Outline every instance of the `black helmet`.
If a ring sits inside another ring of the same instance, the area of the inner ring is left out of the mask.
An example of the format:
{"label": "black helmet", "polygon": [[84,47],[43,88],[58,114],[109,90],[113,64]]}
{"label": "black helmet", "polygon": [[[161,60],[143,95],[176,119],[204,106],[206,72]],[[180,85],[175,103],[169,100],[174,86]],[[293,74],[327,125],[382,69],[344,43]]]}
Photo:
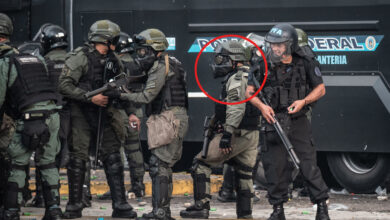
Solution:
{"label": "black helmet", "polygon": [[0,35],[2,35],[8,37],[12,35],[13,31],[13,24],[10,18],[6,14],[2,13],[0,13]]}
{"label": "black helmet", "polygon": [[215,50],[215,55],[213,64],[210,66],[213,68],[214,78],[222,77],[225,76],[229,73],[234,70],[236,61],[237,62],[244,62],[249,61],[248,57],[246,53],[246,49],[244,47],[240,42],[229,40],[218,45],[218,46]]}
{"label": "black helmet", "polygon": [[[281,59],[283,55],[290,55],[297,51],[298,49],[298,38],[297,33],[295,29],[292,25],[286,23],[282,23],[276,25],[269,31],[265,37],[268,57],[269,58],[271,62],[279,62]],[[284,52],[281,54],[274,53],[276,52],[271,49],[272,44],[284,44],[286,48]]]}
{"label": "black helmet", "polygon": [[42,55],[44,50],[42,47],[41,43],[37,42],[24,42],[17,47],[18,51],[22,54],[28,54],[36,56],[38,55]]}
{"label": "black helmet", "polygon": [[46,53],[53,49],[58,48],[67,48],[68,45],[67,40],[67,34],[65,30],[61,27],[60,26],[48,23],[49,24],[46,24],[42,25],[41,30],[40,42],[42,46]]}
{"label": "black helmet", "polygon": [[119,39],[116,45],[115,50],[116,52],[121,54],[122,53],[133,53],[134,51],[134,46],[132,38],[126,33],[122,32],[120,32],[119,37]]}

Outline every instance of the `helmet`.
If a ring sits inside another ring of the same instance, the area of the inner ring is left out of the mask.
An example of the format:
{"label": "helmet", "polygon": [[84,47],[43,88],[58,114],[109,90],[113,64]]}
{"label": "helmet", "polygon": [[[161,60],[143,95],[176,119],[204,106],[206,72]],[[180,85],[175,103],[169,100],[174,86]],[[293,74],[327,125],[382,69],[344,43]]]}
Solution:
{"label": "helmet", "polygon": [[117,41],[119,38],[120,31],[120,27],[115,23],[109,20],[100,20],[91,25],[88,35],[88,38],[89,42],[98,43],[109,44],[116,45]]}
{"label": "helmet", "polygon": [[246,51],[242,44],[240,42],[236,41],[229,40],[218,45],[218,46],[215,50],[215,55],[213,64],[211,65],[213,69],[214,74],[214,78],[222,77],[225,76],[230,72],[234,70],[234,63],[237,62],[244,62],[249,61],[247,54],[246,56]]}
{"label": "helmet", "polygon": [[301,29],[299,28],[294,29],[296,30],[298,37],[298,45],[302,47],[303,46],[309,45],[308,44],[308,37],[306,33],[307,32],[305,32]]}
{"label": "helmet", "polygon": [[116,45],[115,50],[118,53],[133,53],[134,51],[133,41],[131,37],[126,33],[122,32],[120,32],[118,41]]}
{"label": "helmet", "polygon": [[140,46],[148,46],[152,48],[156,51],[165,51],[168,47],[169,45],[165,35],[163,32],[157,29],[147,29],[135,36],[135,43]]}
{"label": "helmet", "polygon": [[147,29],[136,35],[132,38],[135,43],[136,49],[136,56],[135,60],[140,66],[142,70],[147,71],[153,66],[153,64],[157,58],[157,53],[161,51],[165,51],[169,45],[164,33],[157,29]]}
{"label": "helmet", "polygon": [[43,49],[41,43],[37,42],[24,42],[17,47],[18,51],[22,54],[28,54],[36,56],[38,55],[42,55],[44,50]]}
{"label": "helmet", "polygon": [[2,13],[0,13],[0,35],[3,35],[8,37],[12,35],[13,31],[13,24],[10,18],[6,14]]}
{"label": "helmet", "polygon": [[60,26],[48,23],[49,24],[46,24],[42,25],[41,30],[40,42],[42,46],[46,53],[51,50],[57,48],[65,48],[68,46],[67,39],[67,35],[65,30],[61,27]]}
{"label": "helmet", "polygon": [[[298,48],[298,38],[297,33],[295,29],[292,25],[286,23],[282,23],[276,25],[269,31],[265,37],[268,59],[272,62],[280,62],[283,57],[284,56],[293,54]],[[272,49],[273,45],[277,46],[284,45],[285,48],[276,49]]]}
{"label": "helmet", "polygon": [[[262,56],[260,52],[252,43],[246,40],[240,40],[240,41],[244,47],[246,52],[246,55],[250,61],[251,65],[259,64],[262,58],[260,57]],[[264,43],[265,45],[264,38],[265,37],[252,33],[250,33],[245,37],[253,41],[256,45],[262,49],[264,48]]]}

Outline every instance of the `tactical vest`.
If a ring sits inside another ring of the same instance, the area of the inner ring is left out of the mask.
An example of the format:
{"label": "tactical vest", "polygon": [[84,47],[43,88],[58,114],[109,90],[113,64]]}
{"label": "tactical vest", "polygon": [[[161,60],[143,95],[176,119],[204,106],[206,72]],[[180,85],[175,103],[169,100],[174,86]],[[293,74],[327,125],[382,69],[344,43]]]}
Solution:
{"label": "tactical vest", "polygon": [[[164,86],[160,92],[154,100],[146,106],[146,112],[147,116],[154,114],[158,114],[162,111],[164,106],[168,107],[175,106],[179,106],[183,107],[188,108],[188,100],[186,84],[186,73],[180,61],[173,57],[169,57],[169,67],[174,73],[174,75],[170,76],[166,81]],[[159,62],[165,64],[164,56],[161,56]]]}
{"label": "tactical vest", "polygon": [[58,83],[60,74],[62,73],[62,69],[64,68],[65,64],[65,62],[61,60],[50,60],[49,58],[45,58],[45,59],[49,73],[49,77],[55,88],[58,88]]}
{"label": "tactical vest", "polygon": [[53,100],[57,102],[58,98],[56,94],[56,89],[51,82],[47,71],[43,62],[37,57],[27,54],[14,54],[9,56],[9,64],[10,68],[9,75],[11,70],[12,65],[15,65],[18,74],[13,84],[7,93],[8,103],[10,107],[11,112],[14,112],[13,118],[17,118],[20,113],[27,107],[38,102]]}
{"label": "tactical vest", "polygon": [[[245,103],[245,111],[244,116],[238,128],[239,129],[253,130],[257,130],[258,128],[259,123],[259,119],[261,112],[248,101],[248,102]],[[216,119],[222,123],[226,123],[226,105],[218,103],[215,103],[215,113]],[[225,100],[227,96],[226,85],[229,78],[233,76],[236,72],[233,72],[226,77],[223,82],[222,91],[221,90],[220,100]]]}
{"label": "tactical vest", "polygon": [[[310,91],[309,85],[307,82],[307,72],[305,66],[305,58],[295,57],[294,55],[292,64],[280,64],[276,66],[271,73],[268,78],[270,87],[272,88],[272,92],[265,87],[264,91],[269,98],[270,96],[271,107],[277,111],[275,112],[287,112],[287,107],[297,100],[304,99]],[[307,110],[307,105],[296,115],[303,115]]]}

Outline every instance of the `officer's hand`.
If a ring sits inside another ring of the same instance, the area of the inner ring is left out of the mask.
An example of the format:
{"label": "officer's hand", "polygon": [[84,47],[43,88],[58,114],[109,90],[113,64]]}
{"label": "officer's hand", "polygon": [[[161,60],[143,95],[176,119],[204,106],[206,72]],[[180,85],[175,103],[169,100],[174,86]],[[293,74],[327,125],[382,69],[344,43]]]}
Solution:
{"label": "officer's hand", "polygon": [[275,121],[273,117],[274,116],[275,116],[274,110],[269,106],[267,105],[263,105],[261,109],[262,114],[264,118],[265,118],[268,123],[273,124],[275,123]]}
{"label": "officer's hand", "polygon": [[91,100],[94,104],[102,107],[106,107],[106,106],[108,103],[108,97],[101,94],[100,94],[93,96]]}
{"label": "officer's hand", "polygon": [[121,92],[117,89],[114,89],[106,91],[102,94],[110,98],[111,99],[119,99],[121,94]]}
{"label": "officer's hand", "polygon": [[220,142],[219,147],[222,152],[222,153],[226,154],[230,154],[232,151],[232,150],[231,144],[232,134],[226,131],[225,132],[224,130],[223,135]]}
{"label": "officer's hand", "polygon": [[297,100],[291,104],[288,108],[288,110],[287,108],[289,114],[293,114],[299,112],[305,105],[305,100]]}
{"label": "officer's hand", "polygon": [[129,117],[129,123],[132,128],[136,128],[138,132],[140,130],[141,122],[139,118],[134,114],[131,114]]}

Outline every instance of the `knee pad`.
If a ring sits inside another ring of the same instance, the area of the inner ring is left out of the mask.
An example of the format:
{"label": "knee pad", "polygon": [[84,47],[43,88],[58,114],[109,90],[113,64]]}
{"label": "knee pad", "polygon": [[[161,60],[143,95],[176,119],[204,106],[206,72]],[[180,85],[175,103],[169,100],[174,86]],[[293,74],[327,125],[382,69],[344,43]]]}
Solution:
{"label": "knee pad", "polygon": [[122,172],[122,174],[124,169],[120,154],[118,153],[114,153],[109,155],[108,155],[104,161],[103,160],[104,167],[108,173],[112,174],[116,174]]}
{"label": "knee pad", "polygon": [[161,160],[156,156],[152,154],[152,155],[149,160],[149,172],[151,177],[154,177],[158,175],[159,171],[159,167],[162,167],[169,168],[168,164],[165,162]]}

